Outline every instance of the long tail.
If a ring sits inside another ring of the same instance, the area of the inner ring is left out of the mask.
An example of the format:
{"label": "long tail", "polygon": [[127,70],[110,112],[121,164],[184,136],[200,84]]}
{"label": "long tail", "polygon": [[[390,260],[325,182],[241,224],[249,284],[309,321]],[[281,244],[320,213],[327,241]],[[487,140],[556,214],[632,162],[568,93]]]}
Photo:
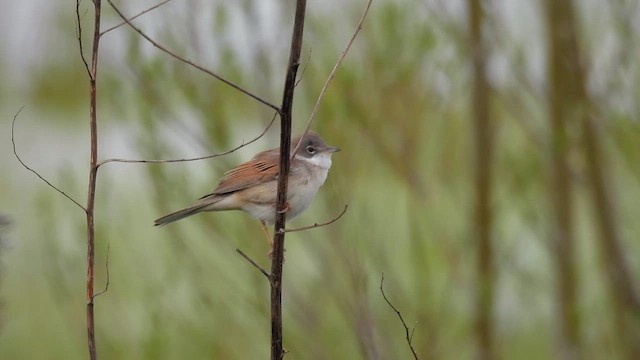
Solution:
{"label": "long tail", "polygon": [[204,210],[204,208],[212,204],[208,203],[203,204],[199,203],[195,205],[172,213],[155,220],[155,226],[161,226],[180,220],[184,218],[198,213]]}

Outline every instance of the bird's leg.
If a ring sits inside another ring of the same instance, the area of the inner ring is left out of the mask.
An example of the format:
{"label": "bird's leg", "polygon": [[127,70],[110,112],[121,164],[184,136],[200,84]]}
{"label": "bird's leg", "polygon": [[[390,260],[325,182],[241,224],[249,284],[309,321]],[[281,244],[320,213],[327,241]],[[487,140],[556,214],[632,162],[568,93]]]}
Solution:
{"label": "bird's leg", "polygon": [[264,221],[260,221],[262,229],[265,235],[270,246],[270,249],[267,256],[272,257],[273,249],[273,240],[269,233],[268,229],[265,224]]}

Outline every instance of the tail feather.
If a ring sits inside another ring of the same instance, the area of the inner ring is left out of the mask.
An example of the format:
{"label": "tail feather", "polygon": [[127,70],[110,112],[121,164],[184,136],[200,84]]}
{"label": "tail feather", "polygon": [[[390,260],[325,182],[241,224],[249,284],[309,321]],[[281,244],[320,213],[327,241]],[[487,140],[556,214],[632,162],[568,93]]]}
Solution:
{"label": "tail feather", "polygon": [[155,220],[155,226],[161,226],[180,220],[184,218],[198,213],[202,211],[206,207],[211,204],[202,204],[200,203],[188,208],[182,209],[167,215]]}

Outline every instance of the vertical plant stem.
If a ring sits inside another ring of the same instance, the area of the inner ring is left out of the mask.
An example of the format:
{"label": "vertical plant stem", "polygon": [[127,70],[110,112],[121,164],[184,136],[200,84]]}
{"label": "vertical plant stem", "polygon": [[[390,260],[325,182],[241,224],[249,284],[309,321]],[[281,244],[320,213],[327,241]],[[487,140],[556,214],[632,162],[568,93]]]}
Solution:
{"label": "vertical plant stem", "polygon": [[626,354],[629,359],[640,359],[640,296],[627,261],[618,227],[614,198],[611,194],[610,180],[611,172],[607,171],[607,163],[603,159],[603,152],[601,140],[596,127],[597,110],[592,103],[587,88],[587,75],[581,61],[581,53],[576,30],[574,10],[572,1],[567,1],[566,15],[559,20],[565,25],[568,35],[564,46],[567,50],[567,54],[564,58],[567,66],[575,71],[576,101],[582,128],[582,142],[584,146],[588,175],[598,229],[600,246],[606,273],[610,280],[614,316],[619,321],[617,325],[621,343],[626,345]]}
{"label": "vertical plant stem", "polygon": [[288,177],[290,166],[291,126],[292,110],[296,77],[300,61],[305,16],[306,0],[297,0],[290,54],[284,88],[282,106],[280,110],[281,122],[280,157],[277,194],[277,209],[274,234],[274,244],[272,256],[271,277],[271,328],[272,332],[271,345],[271,360],[280,360],[284,357],[283,342],[282,315],[282,281],[284,257],[284,233],[286,218]]}
{"label": "vertical plant stem", "polygon": [[93,360],[97,359],[97,354],[95,338],[94,299],[94,259],[95,251],[94,247],[95,241],[94,211],[97,169],[98,145],[97,122],[97,90],[96,86],[98,62],[98,54],[100,35],[101,0],[93,0],[94,4],[94,28],[92,48],[92,58],[89,72],[90,77],[89,81],[90,91],[90,162],[88,192],[86,211],[87,227],[87,273],[86,306],[87,326],[88,344],[90,359]]}
{"label": "vertical plant stem", "polygon": [[490,88],[488,84],[486,72],[486,47],[484,43],[482,30],[484,14],[480,0],[468,0],[468,6],[469,38],[473,69],[474,82],[473,87],[473,108],[475,148],[475,198],[474,231],[477,237],[478,250],[477,255],[477,269],[478,277],[477,282],[475,332],[478,349],[477,358],[483,360],[495,359],[493,328],[494,281],[493,253],[491,237],[492,225],[492,214],[490,205],[492,194],[491,172],[492,164],[493,140],[492,129],[490,120],[489,99]]}
{"label": "vertical plant stem", "polygon": [[552,213],[555,219],[553,235],[554,252],[558,278],[557,285],[557,304],[559,327],[559,359],[580,359],[580,321],[577,300],[575,238],[573,229],[572,190],[568,160],[570,144],[567,127],[574,122],[578,107],[575,87],[576,71],[567,60],[571,55],[571,1],[563,1],[547,0],[548,32],[549,36],[548,67],[549,85],[548,94],[549,114],[552,136],[551,150],[552,174],[550,198],[553,209]]}

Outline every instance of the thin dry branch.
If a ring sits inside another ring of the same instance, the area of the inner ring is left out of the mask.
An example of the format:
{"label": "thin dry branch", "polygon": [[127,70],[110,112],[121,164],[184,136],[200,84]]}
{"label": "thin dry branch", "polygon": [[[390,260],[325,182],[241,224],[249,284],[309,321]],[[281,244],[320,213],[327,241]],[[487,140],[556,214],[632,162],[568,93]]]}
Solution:
{"label": "thin dry branch", "polygon": [[414,357],[417,360],[419,359],[417,354],[412,344],[412,340],[415,327],[410,331],[402,315],[398,309],[393,305],[387,297],[384,291],[383,287],[384,277],[384,273],[382,273],[381,277],[380,290],[386,303],[394,310],[401,322],[404,328],[407,342]]}
{"label": "thin dry branch", "polygon": [[304,66],[294,86],[297,87],[300,82],[302,81],[304,74],[306,71],[310,63],[312,51],[313,50],[309,49],[308,55]]}
{"label": "thin dry branch", "polygon": [[[77,20],[76,34],[79,45],[79,50],[81,58],[84,64],[86,70],[89,76],[91,76],[91,74],[88,63],[85,58],[84,53],[82,38],[81,16],[80,13],[80,0],[76,0],[76,18],[77,16],[76,22]],[[85,13],[86,15],[86,10]]]}
{"label": "thin dry branch", "polygon": [[272,103],[256,95],[213,72],[171,51],[154,40],[131,22],[115,5],[111,0],[107,0],[112,7],[121,18],[135,31],[157,48],[170,56],[195,68],[200,70],[239,91],[261,103],[275,110],[280,114],[280,108]]}
{"label": "thin dry branch", "polygon": [[[128,19],[130,21],[131,21],[153,10],[154,10],[167,3],[172,0],[166,0],[153,6],[147,9]],[[116,29],[121,26],[127,24],[127,23],[128,22],[124,21],[120,23],[109,28],[105,30],[100,33],[100,37],[111,31]]]}
{"label": "thin dry branch", "polygon": [[329,221],[322,223],[316,223],[312,225],[298,228],[283,229],[279,229],[281,233],[286,233],[302,231],[315,228],[326,226],[331,224],[335,222],[341,218],[346,212],[348,208],[348,204],[346,204],[342,212],[336,217]]}
{"label": "thin dry branch", "polygon": [[101,166],[108,163],[170,163],[183,162],[196,161],[208,159],[223,156],[234,152],[258,140],[263,137],[275,121],[277,113],[275,113],[272,119],[263,131],[259,135],[247,142],[243,142],[239,145],[229,150],[223,152],[200,157],[193,158],[175,159],[154,160],[148,159],[124,159],[116,158],[108,159],[101,161],[97,164],[97,168]]}
{"label": "thin dry branch", "polygon": [[15,134],[15,123],[18,116],[24,107],[23,105],[18,111],[13,118],[11,129],[11,139],[13,148],[13,152],[16,158],[24,168],[35,174],[39,178],[43,181],[49,186],[68,199],[84,211],[86,212],[86,208],[77,201],[60,189],[54,185],[42,176],[36,171],[30,167],[22,160],[18,154],[16,146],[14,132]]}
{"label": "thin dry branch", "polygon": [[255,261],[247,255],[241,250],[237,248],[236,251],[237,252],[250,263],[255,267],[270,281],[270,274],[261,266]]}
{"label": "thin dry branch", "polygon": [[107,292],[109,287],[110,281],[109,259],[110,251],[110,243],[107,243],[107,252],[105,261],[106,277],[106,281],[104,289],[97,293],[93,295],[93,299]]}
{"label": "thin dry branch", "polygon": [[[364,11],[352,36],[345,47],[325,82],[316,102],[309,118],[302,136],[306,135],[310,128],[313,120],[318,110],[320,104],[331,82],[335,76],[338,69],[346,57],[355,39],[362,28],[363,23],[367,15],[373,0],[368,0],[367,4]],[[293,158],[301,146],[302,141],[299,140],[291,154],[291,158]]]}

